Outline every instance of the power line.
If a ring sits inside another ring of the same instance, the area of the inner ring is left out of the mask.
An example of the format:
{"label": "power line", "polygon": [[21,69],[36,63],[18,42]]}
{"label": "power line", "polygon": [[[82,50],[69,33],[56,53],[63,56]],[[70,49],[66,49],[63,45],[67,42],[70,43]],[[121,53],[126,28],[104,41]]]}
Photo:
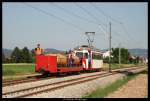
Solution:
{"label": "power line", "polygon": [[[128,45],[125,41],[120,39],[120,37],[116,36],[117,37],[112,37],[112,39],[116,39],[113,41],[116,41],[118,43],[116,40],[117,40],[120,42],[124,41],[124,42],[128,47]],[[103,32],[104,33],[106,34],[103,34],[107,37],[109,37],[106,31],[101,28],[101,25],[100,27]]]}
{"label": "power line", "polygon": [[123,23],[121,24],[123,29],[128,35],[128,37],[129,37],[138,43],[140,44],[142,43],[136,40],[132,37],[131,36],[128,32],[124,24]]}
{"label": "power line", "polygon": [[37,7],[35,7],[26,3],[22,3],[25,4],[27,6],[28,6],[36,10],[45,14],[49,16],[54,17],[54,18],[59,20],[70,25],[71,25],[81,31],[85,31],[85,30],[76,25],[72,23],[68,22],[65,20],[55,15],[45,11]]}
{"label": "power line", "polygon": [[67,13],[71,15],[71,16],[75,16],[81,19],[94,24],[98,25],[98,23],[91,20],[87,19],[84,17],[82,17],[70,11],[65,9],[65,8],[62,7],[57,5],[57,4],[54,3],[52,4],[56,6],[54,7],[60,8],[58,9],[62,10]]}
{"label": "power line", "polygon": [[[104,31],[106,30],[98,23],[98,21],[95,22],[91,20],[87,19],[84,17],[82,17],[74,13],[69,11],[69,10],[64,9],[64,8],[57,5],[58,4],[53,3],[53,5],[56,5],[54,6],[60,9],[68,14],[71,14],[69,15],[74,16],[86,21],[97,25],[101,26],[101,30],[105,33]],[[107,33],[106,32],[106,34],[107,34]]]}
{"label": "power line", "polygon": [[88,3],[91,5],[99,12],[101,13],[108,18],[109,18],[113,21],[120,24],[123,23],[113,18],[109,15],[107,14],[101,9],[96,6],[92,3]]}
{"label": "power line", "polygon": [[[92,3],[88,3],[91,5],[99,12],[101,13],[108,18],[109,18],[115,22],[120,23],[118,24],[122,24],[122,22],[121,22],[117,20],[116,20],[107,14],[99,8]],[[116,33],[116,32],[115,31],[115,33]]]}
{"label": "power line", "polygon": [[[101,13],[108,18],[109,18],[113,21],[121,25],[121,26],[126,33],[128,37],[127,40],[129,41],[135,39],[134,38],[130,36],[130,35],[127,31],[123,23],[113,18],[109,15],[107,14],[102,10],[96,6],[92,3],[88,3],[91,5],[99,12]],[[133,41],[140,43],[141,45],[141,43],[135,40]],[[116,31],[115,33],[119,35]],[[130,39],[131,40],[129,40],[129,39]]]}
{"label": "power line", "polygon": [[[75,14],[76,13],[70,12],[70,11],[65,9],[62,7],[58,6],[58,5],[53,3],[53,5],[54,5],[65,12],[71,14],[69,15],[75,16],[82,19],[83,20],[87,21],[94,24],[99,25],[101,26],[102,30],[106,30],[102,27],[102,25],[98,23],[98,20],[95,22],[91,20],[85,18]],[[89,12],[87,13],[91,15]],[[103,25],[108,26],[106,24]],[[116,31],[115,33],[117,33]],[[84,8],[84,10],[85,10],[85,9]],[[118,33],[118,35],[119,35],[119,34]]]}
{"label": "power line", "polygon": [[[101,29],[105,34],[104,30],[105,30],[102,26],[102,25],[97,22],[99,22],[99,20],[93,15],[91,13],[81,6],[77,4],[74,4],[81,9],[93,18],[95,19],[97,23],[95,23],[96,25],[98,23],[99,24],[101,28]],[[64,10],[64,8],[60,7],[58,8],[60,8]],[[107,26],[107,25],[103,23],[103,25]],[[86,20],[84,18],[81,19]],[[82,18],[79,16],[78,16],[78,17]],[[72,14],[74,15],[73,12]],[[75,16],[77,16],[76,14]],[[117,33],[116,31],[115,33]],[[57,7],[58,7],[58,6],[57,5]],[[65,11],[66,13],[66,10]],[[68,12],[68,11],[67,10],[67,12]],[[69,13],[70,15],[70,12]],[[88,21],[89,21],[89,20],[88,19]],[[91,20],[90,21],[91,23]],[[107,33],[106,32],[106,34],[107,34]],[[119,35],[119,34],[118,33],[118,35]],[[120,39],[120,38],[119,37],[119,39]]]}
{"label": "power line", "polygon": [[[92,3],[88,3],[91,5],[99,12],[101,13],[108,18],[109,18],[115,22],[121,24],[123,23],[119,21],[114,19],[110,16],[108,15],[99,8]],[[119,34],[115,31],[112,31],[115,33],[119,35],[120,36],[120,34]],[[129,41],[128,38],[127,40]]]}
{"label": "power line", "polygon": [[[109,18],[113,21],[119,24],[120,24],[123,29],[128,35],[128,39],[131,39],[132,41],[133,38],[130,36],[129,35],[126,29],[125,30],[125,26],[123,26],[123,23],[113,18],[109,15],[107,14],[101,9],[96,6],[92,3],[89,4],[92,5],[97,11],[101,13],[108,18]],[[129,40],[127,40],[129,41],[131,40]],[[115,31],[115,33],[116,33],[116,32]],[[119,35],[119,34],[118,33],[118,35]],[[141,43],[140,42],[140,44],[141,44]]]}
{"label": "power line", "polygon": [[76,3],[74,4],[81,9],[89,15],[96,20],[97,23],[98,19],[94,16],[87,10],[81,6]]}
{"label": "power line", "polygon": [[[37,7],[35,7],[26,3],[23,3],[30,7],[45,14],[49,16],[53,17],[61,21],[73,26],[79,30],[83,31],[83,29],[76,25],[72,23],[68,22],[61,18],[56,16],[57,15],[52,14],[41,9]],[[73,13],[74,16],[80,17],[80,18],[89,22],[91,22],[97,25],[98,23],[99,22],[96,23],[93,21],[85,19],[80,16],[77,15]],[[62,9],[66,11],[64,12],[69,12],[70,15],[72,13],[64,9]],[[103,25],[99,24],[103,30],[104,32],[105,29],[101,26]],[[61,9],[63,8],[59,6]],[[89,11],[88,14],[90,14],[91,15]],[[57,5],[57,7],[58,7],[58,6]],[[85,10],[85,9],[84,8],[84,10]],[[107,34],[107,33],[106,32],[106,34]]]}
{"label": "power line", "polygon": [[[90,16],[95,19],[96,22],[99,22],[99,20],[92,14],[87,10],[81,6],[76,3],[74,4],[85,12]],[[107,25],[103,23],[100,21],[103,25],[107,26]],[[98,24],[102,26],[100,23]]]}
{"label": "power line", "polygon": [[[70,11],[65,9],[62,7],[58,6],[58,5],[53,3],[53,5],[54,5],[58,8],[62,10],[67,13],[68,13],[73,16],[75,16],[82,19],[83,20],[88,21],[88,22],[96,24],[96,25],[100,23],[96,22],[94,22],[88,19],[86,19],[80,16],[75,14],[75,13],[70,12]],[[105,33],[104,29],[101,27],[101,30]],[[107,34],[107,33],[106,32],[106,34]]]}

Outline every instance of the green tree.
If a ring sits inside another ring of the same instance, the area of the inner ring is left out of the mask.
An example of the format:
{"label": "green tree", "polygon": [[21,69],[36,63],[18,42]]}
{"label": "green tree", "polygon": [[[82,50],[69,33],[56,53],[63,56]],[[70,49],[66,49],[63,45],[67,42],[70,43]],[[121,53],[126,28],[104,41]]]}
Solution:
{"label": "green tree", "polygon": [[24,47],[21,52],[22,60],[23,63],[31,63],[32,61],[31,55],[30,52],[27,47]]}
{"label": "green tree", "polygon": [[15,47],[11,55],[11,62],[15,63],[19,63],[20,61],[21,56],[20,51],[21,50],[17,47]]}
{"label": "green tree", "polygon": [[36,62],[35,61],[35,56],[34,49],[32,49],[31,52],[32,63]]}
{"label": "green tree", "polygon": [[[128,63],[129,59],[128,61],[129,58],[128,58],[130,54],[128,51],[128,49],[122,48],[120,50],[121,52],[120,56],[121,54],[121,63]],[[115,50],[114,48],[112,52],[113,58],[113,62],[115,63],[119,63],[119,48],[115,48]]]}

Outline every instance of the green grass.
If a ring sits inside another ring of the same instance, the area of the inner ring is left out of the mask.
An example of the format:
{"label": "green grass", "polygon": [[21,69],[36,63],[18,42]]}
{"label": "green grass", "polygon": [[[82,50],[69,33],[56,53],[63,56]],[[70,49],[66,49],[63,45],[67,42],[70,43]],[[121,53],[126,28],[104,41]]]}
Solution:
{"label": "green grass", "polygon": [[[112,71],[114,69],[125,68],[130,67],[143,65],[141,64],[120,64],[120,66],[119,68],[119,64],[113,63],[112,62],[111,67]],[[109,68],[109,64],[108,63],[104,63],[103,65],[103,69],[106,70],[110,69]]]}
{"label": "green grass", "polygon": [[111,84],[110,84],[103,88],[99,88],[91,93],[90,94],[86,94],[86,95],[82,97],[84,98],[103,98],[114,91],[115,91],[119,88],[125,84],[130,80],[137,76],[139,74],[147,74],[148,71],[146,70],[143,71],[139,73],[133,74],[131,74],[127,76],[122,79],[120,79]]}
{"label": "green grass", "polygon": [[3,76],[8,76],[21,75],[26,74],[35,73],[35,71],[34,64],[3,64],[2,66],[2,70]]}

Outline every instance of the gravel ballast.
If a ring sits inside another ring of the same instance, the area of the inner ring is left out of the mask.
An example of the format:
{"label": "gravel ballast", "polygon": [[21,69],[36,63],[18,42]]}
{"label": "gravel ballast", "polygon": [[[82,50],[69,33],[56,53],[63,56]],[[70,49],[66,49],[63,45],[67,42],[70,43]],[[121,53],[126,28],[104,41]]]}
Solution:
{"label": "gravel ballast", "polygon": [[52,78],[50,76],[50,79],[42,80],[37,79],[37,81],[33,82],[22,83],[20,84],[8,86],[6,86],[2,88],[2,92],[5,93],[18,90],[23,89],[30,88],[28,87],[33,87],[37,86],[51,83],[58,82],[62,81],[67,80],[73,79],[86,76],[94,75],[104,73],[106,72],[94,72],[92,73],[88,73],[77,75],[68,76],[64,77]]}
{"label": "gravel ballast", "polygon": [[50,92],[48,92],[40,94],[35,95],[30,97],[30,96],[27,98],[80,98],[86,94],[90,93],[92,91],[96,90],[96,88],[102,86],[106,86],[106,85],[115,81],[118,79],[120,79],[126,75],[124,74],[114,74],[116,75],[111,75],[107,77],[100,78],[95,80],[89,81],[84,83],[71,86],[67,87],[57,90]]}
{"label": "gravel ballast", "polygon": [[[28,97],[31,98],[80,98],[86,94],[90,93],[90,92],[95,90],[99,87],[103,87],[108,85],[106,84],[109,84],[117,80],[118,79],[120,79],[126,75],[123,73],[119,73],[121,74],[109,75],[111,76],[104,77],[90,81],[83,83],[70,86],[63,88],[50,92],[46,92],[39,94],[31,96]],[[47,84],[51,83],[58,82],[66,80],[74,79],[76,78],[83,77],[91,75],[100,74],[105,72],[95,72],[93,73],[89,73],[78,75],[71,76],[59,78],[55,78],[47,80],[38,81],[34,82],[26,83],[10,86],[3,87],[3,93],[6,92],[14,91],[16,90],[32,87],[40,85]]]}

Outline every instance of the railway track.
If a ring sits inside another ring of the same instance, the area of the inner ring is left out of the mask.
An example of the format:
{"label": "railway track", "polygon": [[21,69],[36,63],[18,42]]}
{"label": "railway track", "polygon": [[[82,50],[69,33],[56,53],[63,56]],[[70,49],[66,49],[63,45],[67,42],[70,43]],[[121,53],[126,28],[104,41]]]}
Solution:
{"label": "railway track", "polygon": [[[35,76],[31,76],[26,78],[23,78],[15,80],[7,80],[2,82],[2,87],[8,86],[15,85],[23,83],[32,82],[40,80],[44,80],[49,79],[51,78],[45,76],[39,75]],[[134,66],[132,67],[128,67],[131,68],[136,67]],[[118,70],[120,69],[116,69],[114,70]],[[55,78],[57,77],[52,77]],[[126,69],[125,67],[124,69]]]}
{"label": "railway track", "polygon": [[13,80],[9,80],[3,81],[2,85],[3,87],[13,85],[21,84],[22,83],[33,82],[39,80],[43,80],[48,79],[50,78],[40,75],[36,75],[38,76],[31,76],[24,78]]}
{"label": "railway track", "polygon": [[10,92],[4,93],[2,93],[2,97],[5,98],[9,97],[10,98],[19,98],[31,96],[36,94],[45,93],[43,92],[48,92],[63,88],[69,86],[78,84],[93,80],[104,77],[111,75],[112,75],[125,72],[132,70],[135,70],[140,68],[141,70],[141,67],[138,67],[134,68],[128,68],[124,69],[114,70],[111,72],[109,72],[98,74],[88,76],[82,77],[77,78],[63,81],[51,83],[43,85],[38,86],[25,89],[22,89]]}

